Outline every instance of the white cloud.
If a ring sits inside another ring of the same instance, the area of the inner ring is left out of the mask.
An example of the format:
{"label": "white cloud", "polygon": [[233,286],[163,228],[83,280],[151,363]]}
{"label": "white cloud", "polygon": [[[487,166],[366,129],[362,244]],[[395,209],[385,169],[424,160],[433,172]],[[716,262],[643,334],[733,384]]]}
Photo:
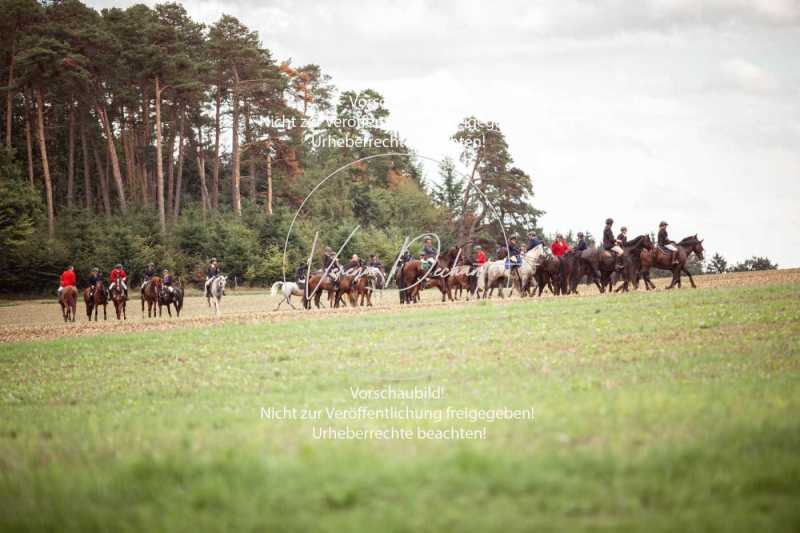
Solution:
{"label": "white cloud", "polygon": [[771,92],[776,90],[780,87],[777,79],[764,69],[742,58],[732,58],[722,62],[720,68],[725,80],[736,87],[751,92]]}

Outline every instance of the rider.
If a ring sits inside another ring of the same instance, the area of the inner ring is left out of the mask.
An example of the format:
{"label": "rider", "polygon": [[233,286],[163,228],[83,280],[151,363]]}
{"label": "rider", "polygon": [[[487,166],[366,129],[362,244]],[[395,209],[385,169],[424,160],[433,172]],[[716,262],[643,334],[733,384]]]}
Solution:
{"label": "rider", "polygon": [[93,267],[91,273],[89,277],[89,289],[90,287],[89,297],[90,299],[94,297],[94,293],[97,282],[102,282],[103,278],[98,267]]}
{"label": "rider", "polygon": [[516,235],[512,235],[509,239],[508,246],[508,254],[507,256],[509,260],[511,268],[518,268],[521,264],[521,251],[518,245]]}
{"label": "rider", "polygon": [[142,286],[143,289],[152,277],[156,275],[156,269],[154,263],[150,262],[147,266],[144,272]]}
{"label": "rider", "polygon": [[355,272],[361,265],[361,261],[357,254],[353,254],[349,263],[345,266],[345,271],[351,274],[355,273]]}
{"label": "rider", "polygon": [[219,275],[220,271],[217,260],[214,256],[210,261],[209,265],[206,272],[205,291],[206,296],[209,297],[211,296],[210,290],[210,286],[213,279]]}
{"label": "rider", "polygon": [[304,262],[297,267],[295,271],[295,279],[298,285],[302,287],[306,281],[307,270],[307,266]]}
{"label": "rider", "polygon": [[583,232],[578,232],[577,235],[578,242],[575,248],[575,251],[579,253],[587,249],[588,249],[588,244],[586,240]]}
{"label": "rider", "polygon": [[173,283],[173,277],[168,269],[164,269],[162,276],[162,281],[165,288],[168,291],[172,294],[174,292],[174,288],[172,287]]}
{"label": "rider", "polygon": [[[543,242],[539,238],[535,231],[531,231],[528,235],[529,241],[528,239],[527,250],[525,251],[529,251],[534,248],[540,245],[543,245]],[[509,256],[511,255],[509,252]]]}
{"label": "rider", "polygon": [[334,286],[338,289],[338,283],[341,267],[332,249],[328,246],[325,246],[323,254],[323,270],[331,280]]}
{"label": "rider", "polygon": [[480,267],[487,262],[487,258],[486,254],[480,245],[475,245],[475,255],[473,263],[476,267]]}
{"label": "rider", "polygon": [[121,264],[116,264],[110,273],[110,282],[112,285],[119,279],[123,288],[124,292],[124,296],[127,301],[128,297],[127,275],[123,268]]}
{"label": "rider", "polygon": [[57,292],[60,298],[64,288],[68,286],[76,287],[76,275],[74,271],[74,266],[69,265],[65,271],[61,273],[60,280],[60,285]]}
{"label": "rider", "polygon": [[554,256],[558,257],[562,257],[566,253],[570,252],[570,248],[566,241],[561,233],[557,233],[555,241],[551,245],[551,251]]}
{"label": "rider", "polygon": [[657,244],[660,249],[670,257],[671,263],[674,266],[679,263],[677,252],[676,243],[668,238],[667,229],[668,225],[666,221],[661,221],[657,238]]}
{"label": "rider", "polygon": [[627,234],[628,230],[626,226],[622,226],[619,234],[616,239],[619,243],[623,247],[627,245]]}
{"label": "rider", "polygon": [[612,218],[606,219],[606,225],[603,234],[603,248],[608,251],[612,252],[617,258],[621,258],[623,251],[619,243],[615,238],[613,233],[612,226],[614,222]]}
{"label": "rider", "polygon": [[367,264],[368,267],[376,268],[382,271],[383,267],[383,266],[379,259],[377,254],[371,254],[369,260]]}
{"label": "rider", "polygon": [[436,250],[433,246],[431,237],[425,237],[424,242],[421,254],[423,262],[422,268],[427,270],[436,260],[437,254]]}

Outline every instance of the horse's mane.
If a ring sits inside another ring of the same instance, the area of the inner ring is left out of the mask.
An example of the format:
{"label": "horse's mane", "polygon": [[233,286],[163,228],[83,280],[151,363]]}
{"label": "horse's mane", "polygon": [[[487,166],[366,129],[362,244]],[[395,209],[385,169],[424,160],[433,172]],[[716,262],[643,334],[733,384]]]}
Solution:
{"label": "horse's mane", "polygon": [[647,237],[646,235],[642,234],[632,239],[628,240],[625,246],[625,248],[631,248],[637,246],[643,239]]}
{"label": "horse's mane", "polygon": [[691,236],[686,237],[679,242],[678,245],[686,246],[690,246],[696,244],[700,242],[696,234]]}

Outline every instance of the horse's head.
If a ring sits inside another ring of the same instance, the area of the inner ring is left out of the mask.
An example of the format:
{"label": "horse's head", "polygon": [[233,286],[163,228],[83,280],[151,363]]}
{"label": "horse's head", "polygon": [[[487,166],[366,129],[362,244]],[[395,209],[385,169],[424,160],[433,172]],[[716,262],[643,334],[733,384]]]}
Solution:
{"label": "horse's head", "polygon": [[651,250],[655,247],[649,235],[645,234],[641,236],[642,238],[642,245],[644,249]]}
{"label": "horse's head", "polygon": [[217,289],[216,289],[218,294],[222,294],[224,290],[227,280],[227,276],[221,275],[217,277]]}
{"label": "horse's head", "polygon": [[694,252],[698,259],[702,261],[704,260],[704,249],[702,244],[703,240],[698,238],[696,233],[695,235],[684,238],[678,245],[686,248],[688,253]]}

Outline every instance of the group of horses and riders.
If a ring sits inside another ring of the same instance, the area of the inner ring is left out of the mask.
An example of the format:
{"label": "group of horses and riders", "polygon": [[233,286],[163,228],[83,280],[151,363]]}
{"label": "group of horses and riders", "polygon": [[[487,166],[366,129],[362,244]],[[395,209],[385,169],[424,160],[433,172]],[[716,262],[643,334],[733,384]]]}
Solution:
{"label": "group of horses and riders", "polygon": [[628,291],[630,284],[637,288],[643,279],[647,290],[655,287],[650,278],[650,271],[653,267],[670,271],[673,278],[667,289],[680,286],[681,274],[687,274],[693,288],[695,284],[687,266],[688,257],[693,253],[702,261],[703,257],[702,240],[694,235],[677,242],[669,239],[666,220],[660,223],[656,244],[647,233],[630,239],[626,226],[615,236],[613,219],[608,218],[604,227],[602,246],[590,247],[583,233],[577,233],[577,244],[572,248],[560,233],[548,248],[535,232],[530,232],[524,252],[516,234],[512,235],[498,246],[495,260],[490,261],[482,246],[475,246],[470,255],[465,254],[466,246],[454,246],[441,252],[434,247],[432,237],[425,238],[419,257],[414,257],[406,247],[402,251],[388,274],[374,253],[366,263],[354,255],[349,263],[342,266],[329,246],[324,249],[322,269],[307,275],[307,265],[301,265],[296,271],[296,282],[278,282],[272,287],[273,296],[279,289],[283,296],[277,308],[285,302],[292,306],[291,296],[301,296],[304,308],[320,307],[322,292],[327,293],[329,306],[371,304],[371,293],[395,279],[399,292],[400,302],[404,304],[419,302],[421,290],[435,287],[439,289],[442,300],[458,298],[466,291],[468,297],[488,298],[496,289],[503,298],[503,289],[509,287],[523,295],[542,293],[546,287],[555,295],[577,294],[580,282],[585,278],[596,285],[601,293],[612,290],[617,282],[622,282],[616,291]]}
{"label": "group of horses and riders", "polygon": [[[374,291],[385,288],[392,279],[396,280],[400,302],[406,304],[418,302],[423,289],[437,287],[441,293],[442,300],[460,298],[465,290],[468,297],[488,298],[496,288],[503,298],[503,289],[509,287],[523,296],[537,293],[540,297],[546,286],[555,295],[576,294],[583,277],[596,284],[601,293],[612,290],[617,282],[623,282],[615,291],[628,291],[631,283],[637,290],[642,279],[647,290],[655,287],[649,276],[652,267],[670,271],[673,278],[667,289],[680,286],[682,273],[687,274],[693,288],[695,283],[686,265],[692,252],[703,261],[703,242],[695,234],[677,242],[669,239],[666,220],[660,223],[656,245],[646,233],[630,239],[624,226],[615,237],[613,229],[614,219],[608,218],[604,229],[602,247],[590,247],[582,231],[577,233],[577,243],[573,249],[559,233],[548,248],[535,232],[530,232],[524,253],[515,234],[499,243],[495,259],[490,261],[481,245],[474,246],[470,255],[466,245],[454,246],[442,251],[434,247],[432,238],[425,237],[420,255],[415,258],[405,245],[388,273],[376,254],[372,254],[366,262],[354,254],[348,263],[342,265],[330,247],[324,247],[322,269],[308,272],[311,263],[300,265],[295,272],[295,281],[276,282],[272,287],[273,296],[280,290],[282,297],[276,308],[287,302],[293,309],[292,296],[300,297],[304,308],[321,307],[324,292],[330,307],[365,305],[371,306]],[[127,274],[120,263],[111,270],[107,288],[99,268],[93,268],[89,280],[89,286],[83,291],[87,317],[98,320],[98,309],[102,307],[105,320],[108,300],[113,301],[118,319],[125,319],[128,295]],[[144,272],[141,290],[142,314],[147,303],[148,317],[160,315],[163,306],[171,317],[170,305],[180,316],[184,293],[182,283],[176,284],[166,268],[159,277],[154,264],[150,263]],[[219,315],[220,301],[225,292],[226,276],[222,275],[216,258],[212,258],[205,273],[205,295],[215,315]],[[78,293],[74,269],[71,265],[62,274],[58,292],[64,320],[74,321]]]}
{"label": "group of horses and riders", "polygon": [[[109,274],[109,285],[105,284],[104,276],[98,267],[92,268],[88,281],[88,285],[83,291],[83,295],[88,319],[97,321],[99,309],[103,308],[103,318],[107,320],[107,306],[109,301],[113,303],[118,321],[127,319],[128,275],[121,264],[116,264]],[[144,271],[141,289],[142,312],[144,315],[145,303],[148,307],[148,317],[160,315],[164,306],[171,317],[171,306],[179,317],[183,305],[183,284],[175,284],[173,276],[168,269],[163,269],[160,277],[157,273],[154,263],[149,263]],[[70,265],[61,275],[58,294],[64,320],[74,322],[78,293],[76,276],[74,266]]]}
{"label": "group of horses and riders", "polygon": [[302,264],[295,271],[295,281],[279,281],[272,285],[272,296],[280,291],[282,298],[275,309],[278,310],[284,302],[295,308],[291,301],[292,296],[300,297],[304,308],[310,309],[313,304],[320,308],[323,292],[327,294],[329,307],[338,307],[342,304],[372,306],[372,292],[385,288],[387,281],[387,273],[377,254],[371,254],[366,262],[354,253],[348,263],[341,265],[337,256],[330,247],[326,246],[323,251],[322,269],[308,273],[308,265]]}

